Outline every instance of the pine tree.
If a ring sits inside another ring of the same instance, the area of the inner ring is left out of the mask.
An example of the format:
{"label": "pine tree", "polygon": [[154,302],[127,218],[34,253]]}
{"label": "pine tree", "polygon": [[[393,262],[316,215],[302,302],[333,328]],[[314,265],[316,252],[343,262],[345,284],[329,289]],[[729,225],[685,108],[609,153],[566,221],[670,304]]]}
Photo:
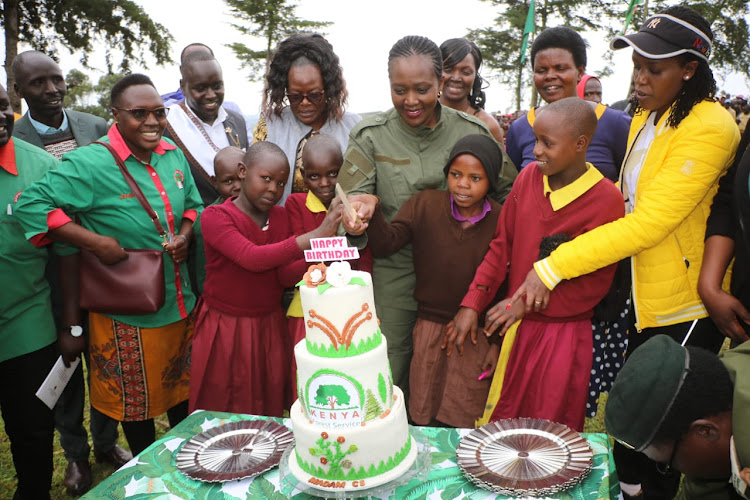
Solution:
{"label": "pine tree", "polygon": [[365,421],[369,421],[378,418],[382,414],[383,410],[372,391],[368,389],[366,394],[365,409]]}
{"label": "pine tree", "polygon": [[257,81],[263,78],[270,63],[272,52],[279,41],[294,33],[315,32],[332,23],[303,20],[296,16],[295,12],[297,5],[289,3],[285,0],[225,0],[230,8],[230,13],[243,24],[231,24],[242,34],[263,39],[266,46],[260,50],[255,50],[242,43],[236,42],[228,45],[241,62],[242,66],[250,69],[250,81]]}

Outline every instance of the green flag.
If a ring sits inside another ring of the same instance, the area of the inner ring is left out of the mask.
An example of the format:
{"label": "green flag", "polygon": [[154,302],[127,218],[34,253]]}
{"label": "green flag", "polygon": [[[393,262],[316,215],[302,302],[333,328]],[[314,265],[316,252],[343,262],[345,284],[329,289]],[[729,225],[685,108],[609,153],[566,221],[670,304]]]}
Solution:
{"label": "green flag", "polygon": [[535,31],[535,0],[531,0],[527,17],[524,28],[522,45],[521,52],[521,61],[522,65],[525,61],[529,35]]}
{"label": "green flag", "polygon": [[627,10],[625,24],[623,29],[621,35],[625,34],[632,20],[635,10],[637,6],[643,3],[643,0],[629,0],[629,5]]}

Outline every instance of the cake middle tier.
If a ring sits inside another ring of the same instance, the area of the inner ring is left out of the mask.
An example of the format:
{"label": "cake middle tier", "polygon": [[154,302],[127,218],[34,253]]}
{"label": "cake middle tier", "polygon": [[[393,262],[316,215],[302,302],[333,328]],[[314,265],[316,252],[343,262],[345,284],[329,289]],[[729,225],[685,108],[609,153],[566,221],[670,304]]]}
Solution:
{"label": "cake middle tier", "polygon": [[387,354],[387,344],[384,337],[377,347],[358,356],[345,358],[322,358],[310,353],[307,349],[305,340],[299,341],[294,350],[297,366],[297,377],[298,397],[307,418],[317,424],[334,427],[360,424],[378,418],[393,407],[393,381]]}

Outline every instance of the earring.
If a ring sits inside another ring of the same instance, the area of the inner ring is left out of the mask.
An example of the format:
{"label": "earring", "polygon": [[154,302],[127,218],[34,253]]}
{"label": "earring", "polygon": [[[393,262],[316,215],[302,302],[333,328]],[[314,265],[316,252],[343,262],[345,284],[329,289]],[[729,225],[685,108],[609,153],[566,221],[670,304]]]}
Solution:
{"label": "earring", "polygon": [[437,96],[439,98],[441,97],[442,93],[441,91],[438,91]]}
{"label": "earring", "polygon": [[684,77],[683,75],[683,79],[686,81],[690,80],[690,76],[689,75],[685,75]]}

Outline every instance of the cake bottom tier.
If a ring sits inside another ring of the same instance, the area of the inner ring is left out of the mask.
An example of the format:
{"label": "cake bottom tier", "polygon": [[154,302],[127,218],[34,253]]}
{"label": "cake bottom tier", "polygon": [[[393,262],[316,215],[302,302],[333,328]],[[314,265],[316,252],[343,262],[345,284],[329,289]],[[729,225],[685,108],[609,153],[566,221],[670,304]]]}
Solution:
{"label": "cake bottom tier", "polygon": [[290,470],[299,481],[319,489],[331,491],[348,491],[372,488],[396,479],[409,469],[417,457],[417,445],[409,433],[403,395],[399,387],[394,387],[394,402],[390,412],[378,419],[359,425],[332,427],[311,423],[305,416],[299,401],[294,402],[290,413],[295,439],[295,450],[289,461]]}

